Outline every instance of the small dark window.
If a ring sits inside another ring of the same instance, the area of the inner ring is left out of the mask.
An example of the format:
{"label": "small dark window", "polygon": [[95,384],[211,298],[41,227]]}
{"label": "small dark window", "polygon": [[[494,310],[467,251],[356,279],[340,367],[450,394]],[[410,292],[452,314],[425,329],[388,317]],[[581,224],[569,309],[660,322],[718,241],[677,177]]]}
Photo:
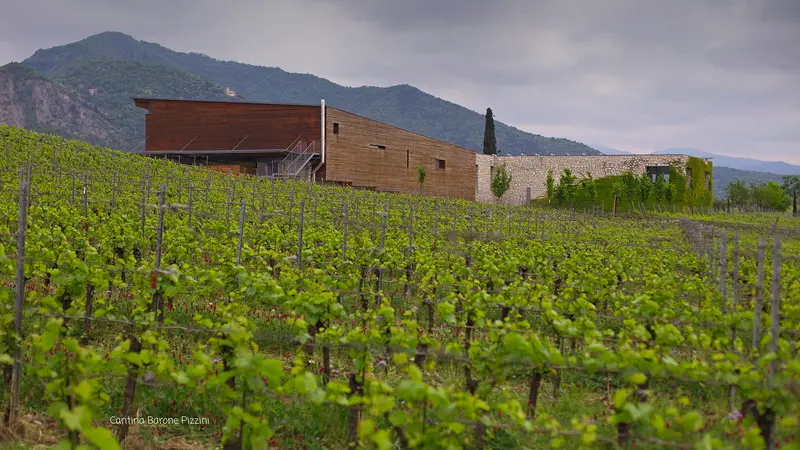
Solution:
{"label": "small dark window", "polygon": [[668,180],[670,168],[669,166],[647,166],[646,171],[650,178],[653,183],[657,182],[660,179]]}
{"label": "small dark window", "polygon": [[445,169],[445,160],[436,159],[436,168],[439,169]]}
{"label": "small dark window", "polygon": [[333,134],[338,135],[339,133],[339,123],[334,122],[333,125]]}
{"label": "small dark window", "polygon": [[383,150],[387,148],[386,147],[385,145],[374,144],[370,144],[371,149],[372,148],[379,149]]}
{"label": "small dark window", "polygon": [[410,150],[407,149],[406,154],[406,163],[407,169],[410,165]]}

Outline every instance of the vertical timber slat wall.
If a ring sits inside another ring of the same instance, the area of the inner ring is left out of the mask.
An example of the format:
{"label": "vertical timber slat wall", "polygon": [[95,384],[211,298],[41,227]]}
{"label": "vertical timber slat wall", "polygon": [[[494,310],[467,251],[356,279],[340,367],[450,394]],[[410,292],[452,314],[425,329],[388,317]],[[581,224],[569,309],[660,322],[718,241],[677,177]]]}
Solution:
{"label": "vertical timber slat wall", "polygon": [[[417,167],[425,166],[426,178],[423,187],[424,195],[474,200],[476,192],[476,163],[475,152],[465,148],[421,135],[328,106],[326,117],[326,159],[324,174],[326,181],[350,184],[355,186],[406,193],[420,193],[420,187],[417,181]],[[437,164],[437,160],[445,162]]]}

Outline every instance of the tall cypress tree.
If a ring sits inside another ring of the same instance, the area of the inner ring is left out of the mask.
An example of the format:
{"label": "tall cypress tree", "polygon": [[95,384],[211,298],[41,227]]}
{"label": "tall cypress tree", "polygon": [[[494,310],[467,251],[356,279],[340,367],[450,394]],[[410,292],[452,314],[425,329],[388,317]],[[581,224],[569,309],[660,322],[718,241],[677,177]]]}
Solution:
{"label": "tall cypress tree", "polygon": [[494,121],[492,112],[491,108],[487,108],[486,114],[485,125],[484,141],[483,148],[483,153],[489,155],[496,155],[497,153],[495,131]]}

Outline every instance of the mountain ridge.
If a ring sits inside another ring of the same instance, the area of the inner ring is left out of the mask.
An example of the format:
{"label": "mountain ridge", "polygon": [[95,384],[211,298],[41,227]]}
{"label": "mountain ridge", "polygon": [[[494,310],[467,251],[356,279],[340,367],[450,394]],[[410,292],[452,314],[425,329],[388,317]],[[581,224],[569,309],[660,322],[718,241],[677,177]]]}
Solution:
{"label": "mountain ridge", "polygon": [[[164,65],[199,77],[219,86],[228,87],[252,101],[295,103],[318,103],[321,99],[342,109],[421,134],[466,147],[478,152],[482,151],[484,123],[484,115],[452,102],[436,97],[408,84],[401,84],[388,87],[365,86],[357,87],[342,86],[315,75],[288,72],[276,67],[266,67],[232,61],[219,60],[199,53],[176,52],[159,44],[137,40],[131,36],[117,32],[104,32],[64,45],[38,50],[22,63],[48,76],[55,76],[61,81],[69,82],[57,76],[58,72],[81,59],[133,61],[148,65]],[[495,122],[498,147],[504,154],[601,154],[588,145],[564,138],[548,137],[526,132],[501,122]]]}
{"label": "mountain ridge", "polygon": [[772,181],[778,184],[782,184],[784,175],[755,171],[742,170],[723,166],[714,167],[713,184],[715,195],[720,198],[726,198],[725,188],[733,181],[741,181],[747,184],[755,184],[764,183]]}
{"label": "mountain ridge", "polygon": [[[652,154],[686,154],[692,156],[704,158],[710,158],[714,163],[715,167],[726,167],[742,171],[769,173],[780,175],[800,175],[800,165],[796,165],[782,161],[758,160],[760,159],[741,157],[732,157],[726,156],[691,148],[679,148],[669,148],[652,152]],[[591,146],[605,155],[628,155],[639,154],[596,144]]]}
{"label": "mountain ridge", "polygon": [[722,166],[745,171],[749,171],[773,173],[781,175],[800,175],[800,166],[780,161],[768,161],[742,157],[731,157],[712,153],[690,148],[670,148],[654,152],[654,154],[662,154],[679,152],[693,156],[707,158],[711,158],[715,165]]}
{"label": "mountain ridge", "polygon": [[[78,41],[37,51],[12,70],[17,74],[16,89],[0,91],[0,101],[12,91],[14,96],[4,104],[6,122],[12,121],[10,111],[15,111],[14,124],[84,139],[91,142],[128,150],[143,140],[145,115],[132,104],[131,97],[181,98],[203,100],[224,100],[315,104],[324,99],[333,106],[415,132],[466,147],[478,152],[482,149],[484,116],[463,106],[434,96],[406,83],[386,87],[372,86],[343,86],[316,75],[288,72],[278,67],[267,67],[216,58],[197,52],[178,52],[156,43],[138,40],[127,34],[112,31],[99,33]],[[564,138],[546,137],[526,132],[507,124],[495,122],[500,153],[510,155],[557,154],[588,155],[633,153],[598,145],[590,146]],[[653,153],[680,153],[712,158],[715,166],[756,173],[758,175],[737,174],[748,179],[764,179],[787,174],[800,174],[800,167],[780,161],[763,161],[751,158],[733,158],[689,148],[671,148]],[[22,121],[20,111],[46,107],[41,95],[36,102],[19,94],[21,86],[32,86],[37,84],[52,95],[56,111],[80,110],[83,118],[91,117],[90,131],[80,131],[80,121],[58,121],[53,114],[26,114]],[[223,93],[225,87],[237,92],[232,99]],[[42,124],[26,121],[40,116],[44,119]]]}
{"label": "mountain ridge", "polygon": [[[111,120],[118,131],[122,134],[127,145],[126,150],[140,146],[144,139],[145,117],[142,110],[135,106],[132,97],[143,96],[209,100],[223,100],[229,98],[224,92],[224,88],[187,72],[162,65],[146,64],[141,62],[86,58],[77,60],[68,65],[50,72],[49,76],[82,92],[92,89],[91,101],[103,110],[110,112]],[[121,87],[117,81],[122,78],[129,80],[127,87]]]}
{"label": "mountain ridge", "polygon": [[625,151],[620,150],[613,148],[595,144],[591,147],[606,155],[632,155],[633,153]]}

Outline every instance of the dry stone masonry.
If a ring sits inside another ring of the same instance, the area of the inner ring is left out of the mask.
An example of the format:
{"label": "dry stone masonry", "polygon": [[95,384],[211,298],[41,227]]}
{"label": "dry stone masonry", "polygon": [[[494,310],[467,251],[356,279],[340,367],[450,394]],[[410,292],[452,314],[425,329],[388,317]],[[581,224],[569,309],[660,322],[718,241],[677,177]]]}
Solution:
{"label": "dry stone masonry", "polygon": [[685,168],[690,158],[686,155],[613,155],[593,156],[503,156],[478,154],[476,157],[477,181],[476,200],[484,203],[495,202],[491,189],[492,172],[503,163],[512,176],[511,186],[501,200],[502,203],[513,204],[525,204],[528,199],[543,198],[546,194],[545,184],[548,171],[552,170],[556,183],[565,168],[569,168],[578,179],[584,178],[590,173],[594,179],[623,174],[629,172],[638,175],[645,173],[648,166],[668,166],[676,164]]}

